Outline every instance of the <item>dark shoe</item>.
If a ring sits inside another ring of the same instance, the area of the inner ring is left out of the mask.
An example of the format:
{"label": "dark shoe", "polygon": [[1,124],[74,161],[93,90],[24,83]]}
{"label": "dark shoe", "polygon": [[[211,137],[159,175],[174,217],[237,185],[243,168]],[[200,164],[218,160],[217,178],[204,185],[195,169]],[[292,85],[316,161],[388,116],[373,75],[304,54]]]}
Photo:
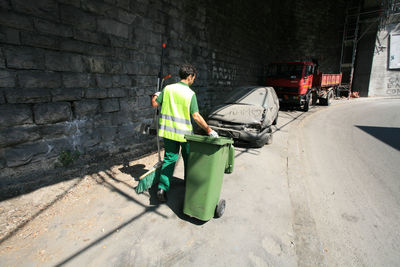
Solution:
{"label": "dark shoe", "polygon": [[157,192],[157,197],[160,202],[163,203],[167,202],[168,198],[167,200],[167,195],[165,190],[161,189],[160,188]]}

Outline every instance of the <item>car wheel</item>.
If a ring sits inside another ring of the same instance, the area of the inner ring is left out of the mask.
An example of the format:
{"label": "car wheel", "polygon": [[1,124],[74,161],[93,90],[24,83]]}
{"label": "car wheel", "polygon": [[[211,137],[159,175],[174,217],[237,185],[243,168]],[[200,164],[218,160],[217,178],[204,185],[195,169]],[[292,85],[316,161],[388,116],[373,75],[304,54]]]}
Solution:
{"label": "car wheel", "polygon": [[260,148],[264,146],[266,142],[261,140],[256,140],[258,141],[254,142],[253,147],[256,148]]}
{"label": "car wheel", "polygon": [[267,139],[266,144],[267,145],[271,145],[273,141],[273,136],[274,135],[270,134]]}
{"label": "car wheel", "polygon": [[278,119],[278,114],[277,114],[275,119],[272,124],[273,125],[277,125]]}

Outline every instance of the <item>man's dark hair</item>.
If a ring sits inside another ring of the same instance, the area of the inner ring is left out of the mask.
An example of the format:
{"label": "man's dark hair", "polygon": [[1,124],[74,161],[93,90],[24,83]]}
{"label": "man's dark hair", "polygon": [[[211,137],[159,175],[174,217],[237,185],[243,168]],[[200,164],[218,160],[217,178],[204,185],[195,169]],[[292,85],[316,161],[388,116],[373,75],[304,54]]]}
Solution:
{"label": "man's dark hair", "polygon": [[190,74],[195,75],[197,74],[197,70],[196,69],[193,65],[189,64],[185,64],[181,66],[179,70],[179,75],[181,79],[186,79]]}

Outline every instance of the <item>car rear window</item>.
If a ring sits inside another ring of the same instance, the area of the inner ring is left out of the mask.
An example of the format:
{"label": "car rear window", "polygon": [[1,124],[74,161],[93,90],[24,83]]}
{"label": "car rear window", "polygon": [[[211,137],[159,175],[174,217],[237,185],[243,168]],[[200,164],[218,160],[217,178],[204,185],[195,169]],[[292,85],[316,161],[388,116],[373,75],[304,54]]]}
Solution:
{"label": "car rear window", "polygon": [[267,90],[263,87],[258,87],[260,88],[239,88],[233,91],[233,94],[224,102],[230,104],[236,103],[254,105],[261,106],[265,106],[267,102],[267,98],[268,94]]}

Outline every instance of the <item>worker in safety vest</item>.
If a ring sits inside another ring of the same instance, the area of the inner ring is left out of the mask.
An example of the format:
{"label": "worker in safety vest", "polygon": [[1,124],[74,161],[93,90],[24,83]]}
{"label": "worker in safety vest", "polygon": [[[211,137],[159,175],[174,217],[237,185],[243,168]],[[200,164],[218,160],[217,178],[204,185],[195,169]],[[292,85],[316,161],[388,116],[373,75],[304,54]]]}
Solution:
{"label": "worker in safety vest", "polygon": [[191,116],[196,123],[212,137],[218,137],[217,133],[209,127],[199,112],[196,95],[190,88],[196,77],[197,72],[194,66],[189,64],[185,64],[180,67],[179,74],[181,81],[177,83],[166,86],[162,92],[155,93],[152,98],[152,106],[157,107],[161,104],[161,111],[159,123],[159,136],[164,138],[164,147],[165,149],[164,162],[161,168],[160,182],[158,186],[157,197],[160,202],[167,202],[167,197],[166,193],[170,187],[170,180],[174,172],[175,164],[178,159],[180,146],[184,163],[185,173],[186,174],[187,161],[189,152],[189,145],[184,137],[185,134],[193,134],[193,128],[191,122]]}

